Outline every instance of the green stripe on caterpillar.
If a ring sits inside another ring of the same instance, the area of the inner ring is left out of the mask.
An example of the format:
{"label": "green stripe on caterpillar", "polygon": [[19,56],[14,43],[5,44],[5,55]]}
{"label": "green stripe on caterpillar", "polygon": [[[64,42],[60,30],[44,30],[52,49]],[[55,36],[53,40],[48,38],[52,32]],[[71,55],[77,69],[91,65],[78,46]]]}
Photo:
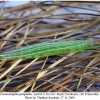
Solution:
{"label": "green stripe on caterpillar", "polygon": [[72,53],[83,52],[87,50],[87,49],[91,49],[94,45],[94,43],[93,39],[88,39],[86,40],[77,40],[73,41],[61,42],[54,42],[50,43],[44,42],[46,43],[40,43],[32,45],[27,46],[20,48],[7,52],[1,53],[0,56],[0,60],[11,60],[18,59],[33,58],[37,58],[49,56],[57,55],[65,53]]}

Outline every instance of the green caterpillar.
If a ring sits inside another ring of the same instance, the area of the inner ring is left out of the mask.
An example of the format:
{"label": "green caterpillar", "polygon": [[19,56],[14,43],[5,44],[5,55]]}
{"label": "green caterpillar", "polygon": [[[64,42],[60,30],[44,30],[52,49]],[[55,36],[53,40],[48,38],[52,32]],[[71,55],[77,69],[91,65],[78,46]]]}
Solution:
{"label": "green caterpillar", "polygon": [[1,53],[0,56],[0,60],[11,60],[18,59],[33,58],[37,58],[49,56],[57,55],[65,53],[72,53],[83,52],[87,50],[92,48],[94,46],[94,42],[93,39],[88,39],[86,40],[78,40],[74,41],[60,42],[44,43],[34,44],[36,45],[31,45],[20,48],[7,52]]}

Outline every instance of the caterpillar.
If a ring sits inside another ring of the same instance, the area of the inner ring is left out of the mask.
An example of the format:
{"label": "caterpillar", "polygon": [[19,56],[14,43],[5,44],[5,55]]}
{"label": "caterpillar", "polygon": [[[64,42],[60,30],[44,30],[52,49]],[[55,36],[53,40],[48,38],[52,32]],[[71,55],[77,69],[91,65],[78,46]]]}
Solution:
{"label": "caterpillar", "polygon": [[65,53],[72,53],[83,52],[88,49],[92,48],[94,46],[94,42],[93,39],[88,39],[86,40],[77,40],[73,41],[61,42],[54,42],[50,43],[44,42],[46,43],[40,43],[32,45],[27,46],[20,48],[10,51],[6,52],[0,54],[0,60],[11,60],[18,59],[33,58],[38,58],[42,57],[51,56],[57,55]]}

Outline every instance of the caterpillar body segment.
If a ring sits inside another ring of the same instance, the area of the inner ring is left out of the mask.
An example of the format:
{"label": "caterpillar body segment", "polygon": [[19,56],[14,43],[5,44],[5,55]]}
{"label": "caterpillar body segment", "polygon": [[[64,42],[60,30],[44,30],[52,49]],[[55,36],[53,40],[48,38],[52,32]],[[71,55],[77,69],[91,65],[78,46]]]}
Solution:
{"label": "caterpillar body segment", "polygon": [[3,52],[5,53],[0,54],[0,60],[11,60],[18,59],[33,58],[37,58],[49,56],[57,55],[65,53],[71,53],[82,52],[88,49],[90,49],[94,46],[94,42],[93,39],[89,39],[85,40],[78,40],[74,41],[60,42],[44,43],[34,44],[36,45],[31,45],[16,49],[8,52]]}

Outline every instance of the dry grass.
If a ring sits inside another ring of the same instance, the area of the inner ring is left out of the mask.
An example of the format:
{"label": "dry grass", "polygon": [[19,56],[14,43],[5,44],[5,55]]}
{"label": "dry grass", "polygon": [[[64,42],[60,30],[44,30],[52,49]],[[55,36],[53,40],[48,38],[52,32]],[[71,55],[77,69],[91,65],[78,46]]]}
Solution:
{"label": "dry grass", "polygon": [[[94,38],[95,42],[95,44],[99,44],[99,40],[100,24],[99,26],[100,18],[99,3],[83,2],[60,2],[52,1],[51,3],[45,2],[30,2],[27,4],[15,7],[10,7],[8,8],[4,7],[7,2],[0,2],[1,7],[0,10],[0,48],[1,52],[21,47],[21,46],[25,46],[38,43],[52,41],[66,41],[70,40],[83,39]],[[0,64],[0,92],[33,92],[31,91],[38,92],[73,92],[77,91],[80,92],[88,92],[86,91],[93,92],[100,92],[100,53],[94,52],[89,53],[85,52],[83,53],[75,53],[65,54],[49,57],[43,58],[37,59],[39,58],[33,59],[24,59],[9,61],[1,61]],[[65,11],[65,15],[60,13],[56,14],[56,10],[57,11],[62,9]],[[39,11],[35,13],[35,12],[38,8]],[[84,14],[83,10],[87,11]],[[80,11],[82,12],[77,12]]]}

